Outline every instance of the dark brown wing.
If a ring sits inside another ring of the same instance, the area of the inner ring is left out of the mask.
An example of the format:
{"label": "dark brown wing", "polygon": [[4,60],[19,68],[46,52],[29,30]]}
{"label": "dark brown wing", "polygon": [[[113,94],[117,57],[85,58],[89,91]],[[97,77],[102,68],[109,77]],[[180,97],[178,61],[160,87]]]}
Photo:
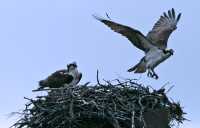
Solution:
{"label": "dark brown wing", "polygon": [[39,83],[40,87],[44,88],[47,87],[52,88],[56,88],[63,87],[65,83],[66,84],[70,84],[68,83],[72,82],[73,78],[73,76],[68,74],[66,74],[67,70],[60,70],[58,71],[57,71],[52,74],[47,78],[45,80],[41,80]]}
{"label": "dark brown wing", "polygon": [[110,20],[107,20],[103,18],[99,17],[95,15],[93,15],[95,19],[98,19],[96,20],[100,21],[109,27],[114,31],[121,34],[129,39],[129,40],[133,45],[142,50],[145,52],[147,52],[150,48],[154,47],[148,39],[139,31],[130,27],[117,23],[114,22]]}
{"label": "dark brown wing", "polygon": [[153,28],[147,35],[147,37],[153,44],[162,49],[166,49],[167,47],[167,42],[170,35],[177,27],[177,24],[180,19],[181,15],[181,14],[180,12],[176,18],[176,15],[174,10],[172,7],[172,10],[169,10],[167,15],[165,12],[164,12],[162,16],[160,16],[160,19],[154,24]]}

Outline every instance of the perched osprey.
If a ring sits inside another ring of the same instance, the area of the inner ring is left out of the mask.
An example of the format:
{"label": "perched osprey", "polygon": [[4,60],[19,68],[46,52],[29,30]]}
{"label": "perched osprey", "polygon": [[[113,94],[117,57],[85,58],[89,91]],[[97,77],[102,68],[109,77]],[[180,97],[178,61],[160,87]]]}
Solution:
{"label": "perched osprey", "polygon": [[[128,72],[143,73],[147,71],[148,70],[147,76],[157,79],[158,79],[158,75],[154,72],[154,68],[172,55],[173,55],[173,51],[172,49],[168,50],[166,50],[167,46],[167,42],[170,35],[177,28],[177,24],[180,19],[181,15],[181,13],[180,12],[176,18],[176,15],[174,10],[172,7],[172,9],[168,11],[168,14],[164,12],[163,14],[153,27],[153,29],[145,36],[138,30],[135,29],[106,19],[93,15],[96,19],[100,21],[109,27],[114,31],[121,34],[126,37],[127,37],[130,42],[135,46],[141,50],[144,51],[145,55],[140,61],[140,62],[133,67],[128,70]],[[110,19],[108,16],[107,17]]]}
{"label": "perched osprey", "polygon": [[42,89],[46,87],[53,88],[58,88],[66,86],[73,86],[78,84],[82,77],[82,73],[80,73],[77,69],[77,65],[75,62],[67,65],[67,69],[65,69],[59,70],[55,72],[48,77],[44,80],[39,81],[39,87],[40,85],[39,89]]}

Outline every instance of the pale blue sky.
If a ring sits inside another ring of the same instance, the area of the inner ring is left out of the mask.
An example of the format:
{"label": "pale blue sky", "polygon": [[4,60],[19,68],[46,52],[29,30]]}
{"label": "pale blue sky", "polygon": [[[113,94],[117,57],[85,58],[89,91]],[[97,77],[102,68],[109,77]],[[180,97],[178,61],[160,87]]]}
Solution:
{"label": "pale blue sky", "polygon": [[[56,0],[0,0],[0,44],[1,42],[0,53],[1,62],[0,71],[1,82],[0,99],[1,103],[0,110],[0,128],[8,128],[16,119],[6,117],[11,112],[23,109],[26,102],[23,97],[32,97],[38,94],[32,93],[31,90],[37,88],[37,81],[41,80],[54,71],[65,67],[68,62],[77,61],[79,68],[83,73],[82,83],[89,81],[95,83],[96,70],[99,69],[102,77],[106,79],[114,79],[119,77],[134,78],[142,77],[139,81],[157,88],[168,82],[175,86],[169,94],[175,100],[180,100],[185,109],[188,113],[187,117],[193,121],[187,122],[181,128],[200,128],[199,117],[200,113],[199,111],[200,105],[199,100],[200,96],[199,91],[199,75],[200,71],[199,67],[200,63],[199,53],[200,47],[199,37],[200,31],[199,27],[200,19],[200,3],[198,0],[180,1],[169,0],[165,1],[156,0],[152,1],[142,0],[124,0],[124,1],[110,0]],[[183,12],[182,17],[178,25],[178,29],[173,33],[169,40],[169,47],[175,50],[174,56],[159,66],[156,70],[160,77],[157,81],[146,77],[146,74],[140,75],[131,74],[126,72],[129,67],[137,63],[144,54],[132,46],[127,39],[111,31],[107,27],[93,19],[91,15],[94,13],[104,16],[106,11],[114,21],[131,26],[140,30],[145,34],[150,30],[155,22],[163,12],[173,7],[178,12]]]}

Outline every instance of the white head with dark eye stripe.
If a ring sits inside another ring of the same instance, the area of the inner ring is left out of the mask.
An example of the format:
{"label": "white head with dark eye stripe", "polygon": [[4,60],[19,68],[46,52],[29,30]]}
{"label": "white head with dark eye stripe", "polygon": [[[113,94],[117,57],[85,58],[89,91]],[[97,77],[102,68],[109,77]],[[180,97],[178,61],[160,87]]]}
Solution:
{"label": "white head with dark eye stripe", "polygon": [[76,62],[72,62],[74,63],[71,63],[67,65],[67,69],[69,72],[76,69],[77,67],[77,66]]}
{"label": "white head with dark eye stripe", "polygon": [[165,54],[168,54],[173,55],[174,54],[174,50],[172,49],[168,49],[170,50],[163,50],[164,55]]}
{"label": "white head with dark eye stripe", "polygon": [[67,85],[73,85],[73,86],[78,84],[82,77],[82,73],[78,71],[77,67],[78,67],[76,63],[77,62],[73,62],[67,65],[67,70],[66,74],[72,76],[73,78],[74,79],[70,82],[71,83]]}

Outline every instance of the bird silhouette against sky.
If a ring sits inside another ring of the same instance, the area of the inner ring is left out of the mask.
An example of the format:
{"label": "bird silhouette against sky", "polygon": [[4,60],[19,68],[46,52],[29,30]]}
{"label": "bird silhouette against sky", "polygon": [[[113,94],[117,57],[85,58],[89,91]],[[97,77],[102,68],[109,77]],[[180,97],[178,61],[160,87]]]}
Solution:
{"label": "bird silhouette against sky", "polygon": [[159,64],[163,62],[171,56],[172,56],[174,52],[173,49],[171,49],[167,50],[167,45],[168,39],[171,33],[177,29],[177,24],[181,17],[181,13],[180,13],[176,16],[175,10],[173,8],[167,12],[165,12],[161,15],[159,19],[154,25],[151,31],[150,30],[146,36],[144,35],[138,30],[125,25],[120,24],[112,21],[108,15],[107,14],[108,19],[106,19],[96,15],[93,15],[95,19],[103,23],[109,27],[114,31],[124,36],[135,46],[141,50],[144,51],[145,55],[140,61],[140,62],[128,70],[128,72],[130,72],[134,71],[134,73],[143,73],[147,71],[148,71],[147,76],[157,79],[158,79],[158,75],[155,73],[154,68],[158,66]]}

